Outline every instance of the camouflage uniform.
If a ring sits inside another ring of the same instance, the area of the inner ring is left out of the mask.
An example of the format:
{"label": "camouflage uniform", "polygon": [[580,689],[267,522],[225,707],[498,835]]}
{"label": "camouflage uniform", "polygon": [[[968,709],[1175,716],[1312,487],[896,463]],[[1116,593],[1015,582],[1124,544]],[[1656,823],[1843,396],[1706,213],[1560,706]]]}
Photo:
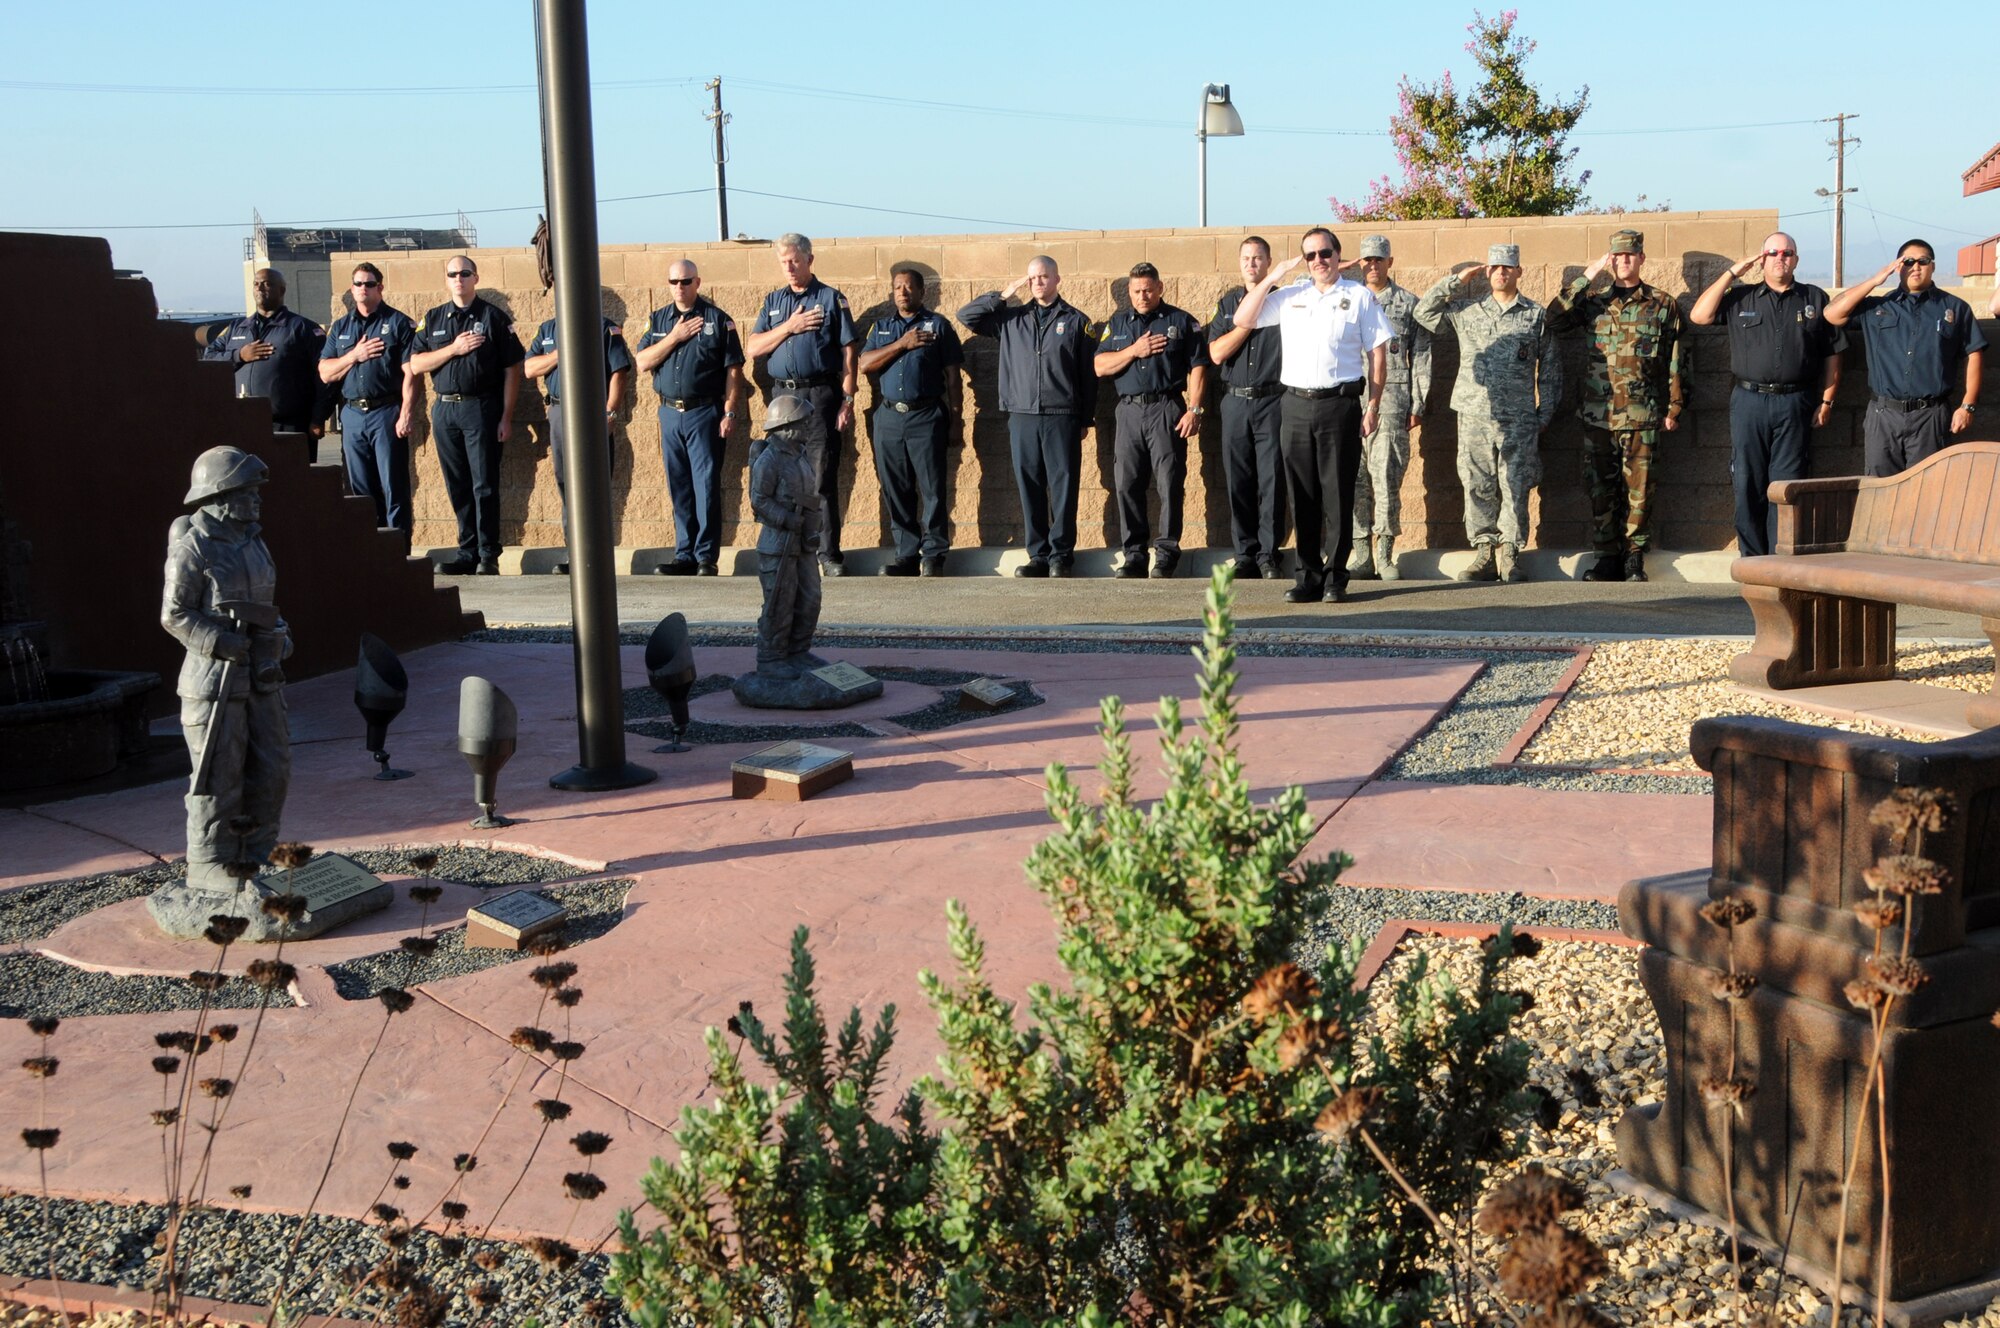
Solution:
{"label": "camouflage uniform", "polygon": [[1589,356],[1578,415],[1586,427],[1585,478],[1591,502],[1593,546],[1600,556],[1642,552],[1649,546],[1654,453],[1664,422],[1679,419],[1684,400],[1682,315],[1674,297],[1641,281],[1629,294],[1615,287],[1591,293],[1589,280],[1579,275],[1548,308],[1549,326],[1558,333],[1581,325],[1589,328]]}
{"label": "camouflage uniform", "polygon": [[1449,308],[1452,293],[1461,282],[1455,274],[1437,281],[1418,303],[1413,316],[1420,326],[1434,334],[1449,321],[1459,342],[1459,368],[1451,403],[1458,416],[1458,471],[1465,496],[1465,521],[1469,543],[1476,547],[1525,545],[1528,498],[1542,477],[1538,436],[1553,420],[1561,391],[1561,368],[1556,343],[1542,305],[1522,295],[1504,309],[1490,294],[1472,303]]}
{"label": "camouflage uniform", "polygon": [[1358,475],[1354,504],[1354,540],[1357,550],[1366,550],[1369,535],[1394,537],[1400,533],[1401,487],[1409,459],[1410,441],[1409,418],[1424,413],[1431,377],[1431,334],[1413,318],[1418,300],[1413,293],[1393,282],[1377,297],[1393,334],[1387,348],[1386,379],[1376,431],[1363,439],[1364,463]]}

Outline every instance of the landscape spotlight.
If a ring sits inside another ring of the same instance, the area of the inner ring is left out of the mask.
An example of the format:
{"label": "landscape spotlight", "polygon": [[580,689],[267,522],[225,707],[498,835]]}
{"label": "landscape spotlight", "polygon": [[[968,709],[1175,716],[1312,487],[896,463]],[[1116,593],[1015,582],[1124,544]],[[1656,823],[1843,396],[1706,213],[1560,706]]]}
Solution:
{"label": "landscape spotlight", "polygon": [[672,742],[655,748],[655,752],[676,753],[691,750],[683,741],[690,723],[688,701],[696,673],[685,617],[677,611],[664,618],[653,632],[646,647],[645,660],[649,684],[670,705]]}
{"label": "landscape spotlight", "polygon": [[514,824],[513,820],[496,814],[496,776],[517,749],[518,715],[516,706],[502,690],[484,678],[469,676],[462,680],[457,744],[474,774],[476,800],[483,814],[469,824],[476,829],[492,829]]}
{"label": "landscape spotlight", "polygon": [[375,780],[390,781],[411,777],[413,772],[390,768],[390,756],[385,749],[387,727],[405,708],[409,683],[407,674],[395,652],[381,639],[370,633],[361,634],[353,703],[367,721],[366,746],[378,765]]}

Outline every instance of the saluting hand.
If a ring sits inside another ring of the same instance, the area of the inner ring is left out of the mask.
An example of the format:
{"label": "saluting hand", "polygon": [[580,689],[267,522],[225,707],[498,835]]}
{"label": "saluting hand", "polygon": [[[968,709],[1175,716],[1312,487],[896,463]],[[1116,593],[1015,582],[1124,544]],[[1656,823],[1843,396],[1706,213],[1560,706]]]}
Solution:
{"label": "saluting hand", "polygon": [[1902,270],[1902,261],[1900,255],[1890,261],[1874,278],[1870,284],[1871,288],[1893,282],[1900,284],[1900,277]]}
{"label": "saluting hand", "polygon": [[1611,257],[1610,251],[1606,251],[1586,268],[1584,275],[1586,282],[1592,282],[1608,267]]}
{"label": "saluting hand", "polygon": [[815,330],[825,322],[825,311],[817,305],[800,307],[783,325],[788,336]]}
{"label": "saluting hand", "polygon": [[1345,260],[1336,265],[1336,273],[1343,273],[1359,266],[1362,260],[1359,256]]}
{"label": "saluting hand", "polygon": [[1740,279],[1761,265],[1763,261],[1763,254],[1761,250],[1759,252],[1741,261],[1732,268],[1733,275]]}
{"label": "saluting hand", "polygon": [[385,342],[380,336],[370,336],[362,339],[356,346],[353,352],[353,357],[356,362],[370,361],[381,356],[385,351]]}
{"label": "saluting hand", "polygon": [[1003,301],[1013,298],[1018,291],[1030,280],[1029,276],[1025,274],[1008,285],[1000,294]]}
{"label": "saluting hand", "polygon": [[1305,261],[1303,255],[1295,255],[1273,266],[1268,278],[1274,286],[1279,279],[1289,274],[1301,266]]}
{"label": "saluting hand", "polygon": [[451,349],[454,357],[460,357],[475,351],[484,345],[487,340],[483,332],[477,329],[468,329],[457,336],[452,343]]}
{"label": "saluting hand", "polygon": [[274,348],[268,343],[258,339],[249,343],[238,352],[240,361],[253,362],[270,358],[274,353]]}

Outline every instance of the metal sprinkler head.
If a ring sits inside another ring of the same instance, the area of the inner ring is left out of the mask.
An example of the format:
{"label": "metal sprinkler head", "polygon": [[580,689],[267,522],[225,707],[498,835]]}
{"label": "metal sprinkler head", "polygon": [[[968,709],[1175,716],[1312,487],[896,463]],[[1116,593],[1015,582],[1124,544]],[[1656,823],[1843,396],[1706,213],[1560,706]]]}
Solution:
{"label": "metal sprinkler head", "polygon": [[473,772],[475,799],[483,814],[469,824],[475,829],[492,829],[514,824],[514,820],[497,815],[495,792],[498,773],[517,750],[518,714],[516,706],[502,690],[483,677],[467,676],[461,683],[458,747]]}
{"label": "metal sprinkler head", "polygon": [[645,662],[650,686],[669,703],[673,741],[654,748],[655,752],[680,753],[691,749],[682,741],[690,724],[688,701],[696,673],[685,617],[677,611],[664,618],[652,634],[646,647]]}
{"label": "metal sprinkler head", "polygon": [[366,746],[378,765],[375,780],[392,781],[411,777],[413,772],[391,768],[385,746],[387,725],[406,708],[408,685],[407,674],[395,652],[381,639],[370,633],[361,635],[353,702],[365,719],[367,727]]}

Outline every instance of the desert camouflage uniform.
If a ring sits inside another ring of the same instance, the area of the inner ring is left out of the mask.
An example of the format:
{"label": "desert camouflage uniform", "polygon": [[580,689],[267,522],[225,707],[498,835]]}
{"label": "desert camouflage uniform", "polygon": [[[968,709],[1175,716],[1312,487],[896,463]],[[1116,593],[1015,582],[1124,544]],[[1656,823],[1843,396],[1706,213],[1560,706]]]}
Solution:
{"label": "desert camouflage uniform", "polygon": [[1431,287],[1413,311],[1417,324],[1434,334],[1449,321],[1459,342],[1459,367],[1451,403],[1458,416],[1458,471],[1465,497],[1465,524],[1471,546],[1525,545],[1529,496],[1542,477],[1538,436],[1553,420],[1561,392],[1561,368],[1556,343],[1542,305],[1522,295],[1504,309],[1491,295],[1453,309],[1449,302],[1460,278],[1450,274]]}
{"label": "desert camouflage uniform", "polygon": [[1400,534],[1401,487],[1409,459],[1410,441],[1409,418],[1424,413],[1431,380],[1431,334],[1414,320],[1417,296],[1393,282],[1377,297],[1393,334],[1387,348],[1386,382],[1381,401],[1376,431],[1363,439],[1364,457],[1357,479],[1354,503],[1354,540],[1356,549],[1367,549],[1366,537]]}
{"label": "desert camouflage uniform", "polygon": [[1682,315],[1674,297],[1642,281],[1630,295],[1613,288],[1591,293],[1588,280],[1579,275],[1548,308],[1549,325],[1558,333],[1581,325],[1589,328],[1588,358],[1578,416],[1586,426],[1585,479],[1591,502],[1593,546],[1601,556],[1644,551],[1650,542],[1654,454],[1664,422],[1679,418],[1684,400]]}

